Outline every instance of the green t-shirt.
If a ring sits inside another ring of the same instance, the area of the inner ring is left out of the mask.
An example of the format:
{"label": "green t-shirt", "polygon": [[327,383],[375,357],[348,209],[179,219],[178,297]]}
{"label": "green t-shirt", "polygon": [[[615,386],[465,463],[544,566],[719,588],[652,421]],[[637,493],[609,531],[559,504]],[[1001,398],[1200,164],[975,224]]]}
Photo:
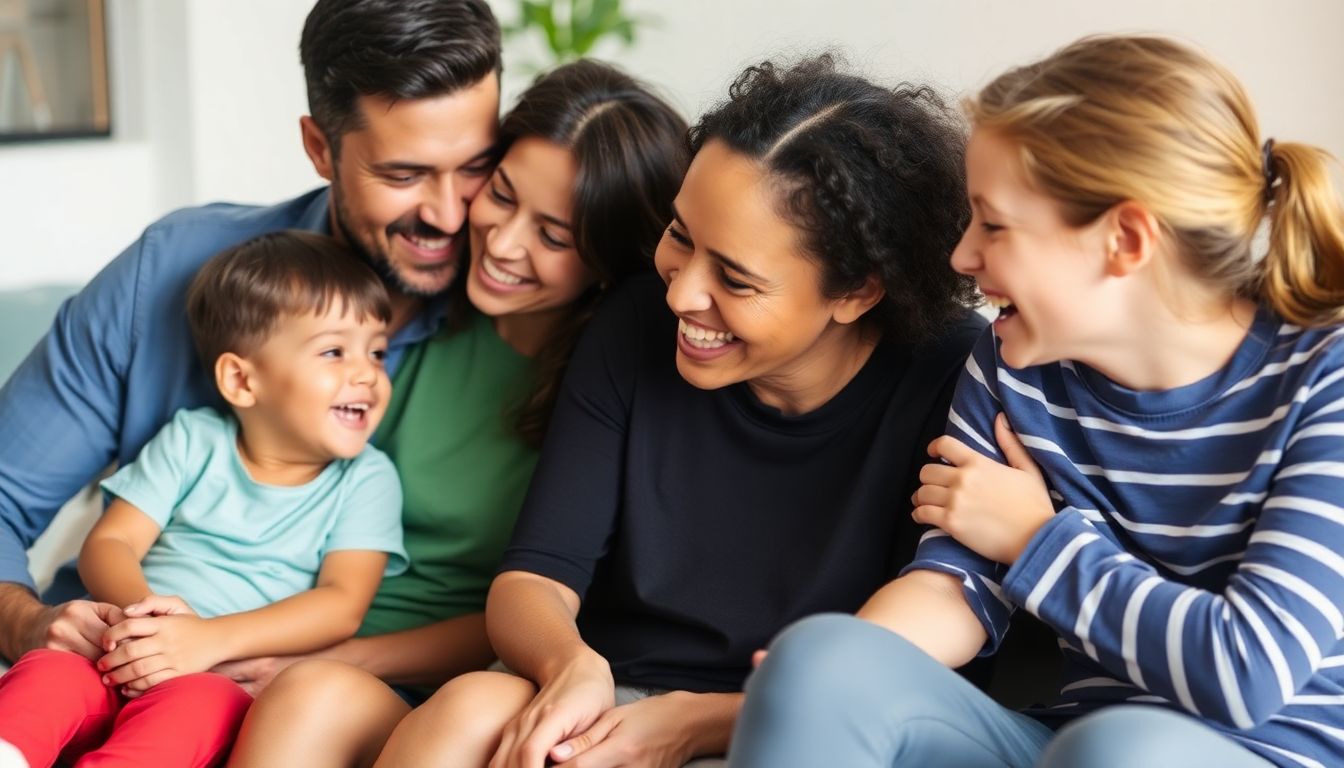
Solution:
{"label": "green t-shirt", "polygon": [[465,328],[444,331],[409,350],[395,377],[392,400],[374,441],[393,461],[401,480],[404,502],[402,522],[409,567],[400,575],[384,579],[360,631],[361,635],[383,634],[483,610],[488,587],[501,560],[538,456],[514,431],[506,410],[525,396],[532,382],[532,362],[499,338],[489,318],[474,313]]}

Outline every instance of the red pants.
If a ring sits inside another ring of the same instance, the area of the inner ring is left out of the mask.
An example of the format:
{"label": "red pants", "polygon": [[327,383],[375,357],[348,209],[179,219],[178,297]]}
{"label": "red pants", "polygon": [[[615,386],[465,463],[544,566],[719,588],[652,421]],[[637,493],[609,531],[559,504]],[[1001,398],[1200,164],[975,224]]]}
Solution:
{"label": "red pants", "polygon": [[0,737],[19,749],[34,768],[51,765],[60,757],[79,766],[211,766],[224,760],[252,700],[235,682],[214,673],[189,674],[160,683],[138,698],[126,699],[115,688],[104,685],[94,663],[72,652],[37,650],[24,655],[0,680]]}

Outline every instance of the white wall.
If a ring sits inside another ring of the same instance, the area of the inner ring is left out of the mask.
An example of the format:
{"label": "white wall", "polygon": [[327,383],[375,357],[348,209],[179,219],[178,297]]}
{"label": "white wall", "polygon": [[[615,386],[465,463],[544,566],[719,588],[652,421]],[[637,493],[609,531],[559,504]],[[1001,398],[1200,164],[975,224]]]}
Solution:
{"label": "white wall", "polygon": [[[220,199],[261,202],[282,199],[319,183],[300,150],[296,117],[306,109],[296,41],[311,0],[111,0],[115,138],[105,141],[0,147],[0,288],[54,281],[84,281],[129,242],[151,218],[178,206]],[[1344,48],[1336,41],[1344,23],[1344,3],[1325,0],[1140,0],[1107,4],[1058,0],[943,0],[937,3],[906,0],[629,0],[632,12],[658,17],[632,51],[613,44],[596,52],[659,86],[689,118],[726,93],[726,85],[744,65],[783,51],[799,53],[837,45],[856,68],[888,83],[905,78],[933,81],[951,94],[974,88],[1008,66],[1029,61],[1083,34],[1110,31],[1150,31],[1175,35],[1203,46],[1239,74],[1257,103],[1265,129],[1276,137],[1317,143],[1344,157]],[[514,40],[506,51],[506,99],[527,80],[518,63],[538,50],[535,41]],[[513,0],[490,0],[503,20],[513,18]]]}

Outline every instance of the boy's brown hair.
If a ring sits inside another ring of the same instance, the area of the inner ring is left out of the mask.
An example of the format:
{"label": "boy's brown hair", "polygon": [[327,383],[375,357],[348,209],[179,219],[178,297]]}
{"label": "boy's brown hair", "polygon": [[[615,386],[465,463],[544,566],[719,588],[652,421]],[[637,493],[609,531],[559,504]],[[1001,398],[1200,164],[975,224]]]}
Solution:
{"label": "boy's brown hair", "polygon": [[213,371],[217,359],[227,351],[246,356],[256,350],[286,317],[322,314],[338,304],[342,314],[353,311],[362,320],[372,317],[387,323],[391,320],[391,303],[385,287],[374,271],[347,247],[331,237],[305,231],[287,230],[264,234],[227,249],[212,257],[195,276],[188,290],[186,304],[188,320],[197,351],[207,370]]}

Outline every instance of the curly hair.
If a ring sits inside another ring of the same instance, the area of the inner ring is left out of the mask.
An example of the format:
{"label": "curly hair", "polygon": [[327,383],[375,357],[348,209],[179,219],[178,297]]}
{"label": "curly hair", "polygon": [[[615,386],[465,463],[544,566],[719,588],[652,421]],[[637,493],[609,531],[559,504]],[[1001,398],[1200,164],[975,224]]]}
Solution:
{"label": "curly hair", "polygon": [[822,54],[781,70],[769,61],[747,68],[730,87],[729,98],[708,111],[688,134],[693,153],[711,139],[761,163],[778,187],[779,214],[805,233],[804,248],[822,269],[822,292],[835,298],[859,289],[871,276],[877,276],[886,290],[884,298],[866,317],[880,329],[916,344],[937,337],[977,301],[973,280],[952,270],[949,258],[969,220],[964,171],[965,130],[963,122],[930,87],[903,83],[891,90],[838,70],[834,55]]}

